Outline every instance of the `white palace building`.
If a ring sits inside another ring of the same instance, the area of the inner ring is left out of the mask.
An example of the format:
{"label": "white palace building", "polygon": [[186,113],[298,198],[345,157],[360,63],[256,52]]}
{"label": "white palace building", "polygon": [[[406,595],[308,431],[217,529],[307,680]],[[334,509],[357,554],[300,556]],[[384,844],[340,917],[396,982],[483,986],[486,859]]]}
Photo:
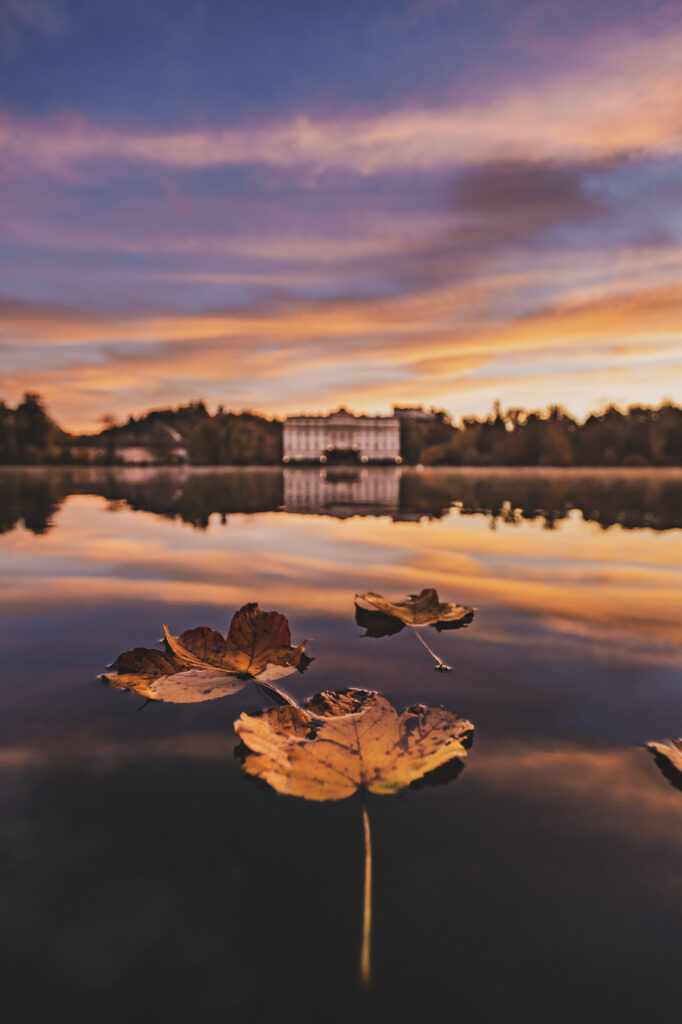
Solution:
{"label": "white palace building", "polygon": [[288,463],[323,463],[337,461],[347,461],[365,464],[378,463],[401,463],[400,419],[395,416],[356,416],[342,408],[325,416],[298,416],[285,419],[283,429],[283,462]]}

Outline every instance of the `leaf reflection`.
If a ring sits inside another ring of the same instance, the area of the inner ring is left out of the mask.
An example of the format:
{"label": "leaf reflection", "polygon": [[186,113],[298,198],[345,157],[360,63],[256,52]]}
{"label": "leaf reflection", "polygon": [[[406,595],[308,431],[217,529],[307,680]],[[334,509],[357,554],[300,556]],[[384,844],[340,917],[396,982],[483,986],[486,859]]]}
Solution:
{"label": "leaf reflection", "polygon": [[653,753],[657,766],[662,773],[674,787],[682,790],[682,738],[676,739],[666,739],[662,741],[650,741],[646,747]]}
{"label": "leaf reflection", "polygon": [[369,984],[371,975],[371,889],[372,867],[370,826],[365,799],[366,792],[382,795],[394,794],[444,768],[454,761],[461,765],[473,736],[474,725],[451,712],[418,704],[409,707],[399,715],[386,699],[374,692],[352,689],[336,692],[324,692],[313,697],[305,708],[283,707],[269,709],[259,714],[243,714],[235,723],[235,730],[248,752],[241,764],[247,773],[266,782],[278,792],[316,801],[339,800],[361,792],[365,851],[365,874],[360,973],[363,984]]}
{"label": "leaf reflection", "polygon": [[366,630],[364,637],[379,638],[396,634],[405,628],[405,623],[382,612],[366,608],[356,601],[355,608],[355,622]]}
{"label": "leaf reflection", "polygon": [[134,691],[149,700],[158,700],[173,703],[189,703],[212,700],[238,692],[249,682],[255,681],[281,702],[292,703],[291,698],[273,685],[272,681],[305,669],[311,660],[304,653],[307,640],[293,648],[287,619],[278,612],[263,612],[256,603],[249,603],[235,613],[226,637],[207,626],[184,631],[179,637],[173,637],[164,625],[166,652],[142,647],[122,653],[111,666],[112,671],[101,676],[102,680],[115,687]]}

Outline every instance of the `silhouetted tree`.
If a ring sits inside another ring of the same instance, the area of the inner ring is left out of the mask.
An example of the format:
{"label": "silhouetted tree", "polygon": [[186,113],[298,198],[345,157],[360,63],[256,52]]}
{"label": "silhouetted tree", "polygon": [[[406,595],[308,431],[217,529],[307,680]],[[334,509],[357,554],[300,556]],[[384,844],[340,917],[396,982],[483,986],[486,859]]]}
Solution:
{"label": "silhouetted tree", "polygon": [[7,464],[18,463],[35,464],[58,461],[62,453],[62,446],[68,437],[48,414],[40,396],[34,393],[26,393],[21,403],[13,410],[4,403],[0,403],[0,462]]}

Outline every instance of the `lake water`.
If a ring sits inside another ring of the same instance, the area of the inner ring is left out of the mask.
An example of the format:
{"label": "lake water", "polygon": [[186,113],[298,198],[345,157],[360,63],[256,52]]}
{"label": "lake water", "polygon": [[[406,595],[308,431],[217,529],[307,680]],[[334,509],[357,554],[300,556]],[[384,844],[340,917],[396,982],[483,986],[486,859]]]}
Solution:
{"label": "lake water", "polygon": [[[354,470],[34,469],[0,471],[1,658],[0,799],[2,998],[10,1020],[165,1021],[259,1020],[448,1020],[635,1021],[678,1018],[681,1001],[682,795],[643,748],[648,740],[682,735],[682,471]],[[368,799],[374,850],[372,986],[364,992],[358,984],[363,878],[363,838],[360,800],[316,803],[279,795],[245,775],[234,755],[233,720],[268,703],[254,687],[221,700],[189,705],[150,704],[96,681],[119,651],[156,644],[164,622],[176,633],[201,623],[225,630],[234,611],[249,600],[288,616],[294,642],[308,637],[312,666],[284,682],[296,698],[349,686],[378,689],[400,710],[416,701],[453,710],[475,724],[475,739],[463,771],[451,782]],[[366,638],[354,620],[355,592],[373,590],[398,600],[425,587],[478,610],[469,629],[424,635],[453,671],[440,674],[411,629],[383,639]]]}

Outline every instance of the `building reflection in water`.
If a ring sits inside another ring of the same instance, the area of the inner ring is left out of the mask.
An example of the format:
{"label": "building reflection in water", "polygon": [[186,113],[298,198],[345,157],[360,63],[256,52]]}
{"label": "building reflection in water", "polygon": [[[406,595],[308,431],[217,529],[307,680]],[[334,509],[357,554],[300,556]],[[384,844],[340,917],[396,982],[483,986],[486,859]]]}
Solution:
{"label": "building reflection in water", "polygon": [[384,515],[398,516],[399,506],[401,469],[395,466],[371,467],[338,466],[322,468],[310,467],[284,468],[283,473],[283,489],[284,505],[287,511],[299,513],[317,513],[342,518],[358,515]]}
{"label": "building reflection in water", "polygon": [[669,530],[682,528],[682,470],[506,469],[426,468],[422,471],[411,467],[343,465],[272,467],[27,467],[0,468],[0,535],[22,525],[33,534],[49,532],[61,507],[71,495],[95,495],[107,501],[111,510],[125,507],[188,523],[198,529],[207,529],[213,515],[225,521],[233,514],[288,512],[346,518],[353,516],[389,516],[395,521],[418,521],[455,515],[484,515],[493,529],[499,523],[518,525],[527,520],[540,520],[545,528],[552,530],[574,513],[602,528]]}

